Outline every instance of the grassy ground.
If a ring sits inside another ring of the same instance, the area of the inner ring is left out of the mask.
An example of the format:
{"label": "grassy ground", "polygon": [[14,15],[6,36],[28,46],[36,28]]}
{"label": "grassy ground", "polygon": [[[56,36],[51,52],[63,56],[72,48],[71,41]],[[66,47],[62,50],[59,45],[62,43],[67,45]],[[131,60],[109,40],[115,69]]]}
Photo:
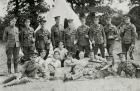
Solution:
{"label": "grassy ground", "polygon": [[[0,84],[0,91],[140,91],[140,85],[139,87],[140,81],[140,79],[136,79],[120,78],[109,78],[107,79],[101,79],[89,81],[76,81],[63,83],[63,82],[59,80],[55,81],[47,82],[38,82],[30,83],[23,85],[15,86],[4,88]],[[7,71],[6,67],[6,63],[5,48],[3,43],[0,43],[0,59],[1,57],[0,66],[0,73],[3,73]],[[136,45],[137,47],[135,54],[135,58],[138,63],[140,63],[139,61],[140,57],[140,49],[139,51],[140,45],[140,41],[137,41]],[[114,55],[117,62],[118,58],[118,57],[115,55],[121,51],[121,46],[119,42],[116,42],[114,51]],[[4,77],[0,77],[0,82],[2,81]]]}

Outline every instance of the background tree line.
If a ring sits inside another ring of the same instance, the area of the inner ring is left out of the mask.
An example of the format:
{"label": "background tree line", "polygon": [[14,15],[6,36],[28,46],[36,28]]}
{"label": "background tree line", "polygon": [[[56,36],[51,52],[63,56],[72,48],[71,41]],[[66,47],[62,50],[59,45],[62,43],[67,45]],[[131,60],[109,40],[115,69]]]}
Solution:
{"label": "background tree line", "polygon": [[[19,29],[24,26],[23,21],[27,18],[29,18],[31,21],[31,26],[35,29],[36,29],[38,25],[40,20],[44,18],[38,16],[40,15],[38,14],[48,12],[49,10],[50,9],[48,4],[43,0],[9,0],[7,7],[7,14],[4,18],[0,19],[0,34],[2,38],[3,31],[6,26],[8,26],[9,22],[9,20],[13,17],[18,17],[18,20],[17,25],[19,28]],[[108,6],[102,6],[104,0],[66,0],[70,5],[75,12],[79,15],[87,14],[87,25],[90,25],[92,22],[93,21],[93,17],[95,17],[96,12],[103,13],[103,15],[101,17],[101,22],[104,26],[105,25],[105,21],[104,20],[108,14],[112,14],[117,13],[117,16],[113,17],[113,21],[112,21],[117,27],[121,22],[122,18],[123,14],[122,14],[118,11],[113,10],[113,9]],[[140,0],[131,0],[131,4],[136,6],[132,8],[128,14],[129,15],[131,16],[132,20],[132,22],[136,25],[137,29],[137,31],[140,35],[139,30],[140,32]],[[111,4],[112,2],[112,0],[108,0],[110,1]],[[119,0],[120,2],[123,0]]]}

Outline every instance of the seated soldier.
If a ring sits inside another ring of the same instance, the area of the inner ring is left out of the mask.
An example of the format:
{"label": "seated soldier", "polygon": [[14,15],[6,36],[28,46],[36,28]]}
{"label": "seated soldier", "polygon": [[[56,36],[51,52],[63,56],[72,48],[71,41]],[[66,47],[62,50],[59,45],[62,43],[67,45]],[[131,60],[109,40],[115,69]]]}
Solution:
{"label": "seated soldier", "polygon": [[64,81],[75,80],[77,80],[81,78],[82,76],[83,78],[83,68],[84,70],[83,66],[79,65],[74,65],[73,67],[72,65],[70,72],[69,72],[65,74],[64,75]]}
{"label": "seated soldier", "polygon": [[137,64],[132,62],[133,61],[127,61],[126,58],[125,53],[118,53],[120,54],[116,54],[118,55],[121,62],[119,63],[117,71],[118,75],[122,76],[121,75],[121,73],[124,72],[126,77],[135,77],[136,70],[138,66]]}
{"label": "seated soldier", "polygon": [[117,75],[114,69],[114,65],[112,64],[114,64],[114,60],[113,56],[106,56],[107,64],[101,69],[100,70],[100,71],[96,73],[96,78],[104,78],[110,76],[116,76]]}
{"label": "seated soldier", "polygon": [[4,81],[3,84],[5,84],[5,88],[7,86],[17,85],[22,84],[33,81],[34,78],[38,78],[38,73],[37,73],[38,71],[40,75],[41,73],[43,78],[47,78],[46,75],[45,71],[44,70],[39,64],[37,60],[37,53],[33,52],[29,53],[30,55],[29,54],[30,60],[26,62],[25,63],[22,68],[21,71],[21,73],[17,74],[16,74],[13,76],[12,76]]}
{"label": "seated soldier", "polygon": [[59,42],[59,46],[53,50],[55,51],[59,51],[60,53],[60,55],[61,67],[65,66],[64,65],[64,61],[66,58],[66,56],[68,51],[65,47],[64,49],[64,45],[63,42]]}
{"label": "seated soldier", "polygon": [[90,51],[89,56],[88,64],[85,66],[84,71],[84,77],[88,79],[95,79],[96,75],[96,73],[106,65],[106,61],[102,60],[98,60],[96,59],[93,51]]}
{"label": "seated soldier", "polygon": [[53,57],[51,58],[47,58],[45,62],[45,66],[48,67],[48,64],[50,64],[54,66],[56,68],[54,69],[62,67],[61,66],[60,56],[60,52],[58,51],[54,51]]}
{"label": "seated soldier", "polygon": [[79,54],[79,59],[78,64],[82,65],[84,68],[88,63],[89,58],[85,58],[85,53],[82,51],[80,51]]}
{"label": "seated soldier", "polygon": [[78,60],[73,58],[73,53],[72,52],[68,52],[67,57],[67,58],[64,62],[64,67],[71,67],[77,64],[78,62]]}

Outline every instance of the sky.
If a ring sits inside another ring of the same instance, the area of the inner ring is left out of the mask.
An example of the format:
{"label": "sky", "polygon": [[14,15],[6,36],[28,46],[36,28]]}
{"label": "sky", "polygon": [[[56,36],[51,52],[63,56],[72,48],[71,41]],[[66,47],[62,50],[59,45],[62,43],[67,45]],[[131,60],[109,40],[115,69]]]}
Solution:
{"label": "sky", "polygon": [[[128,2],[127,2],[129,0],[125,0],[127,1],[125,2],[121,3],[121,4],[117,2],[119,0],[114,0],[113,4],[109,6],[115,9],[122,10],[124,14],[128,12],[129,11]],[[0,17],[4,17],[6,13],[6,11],[7,5],[9,0],[0,0]],[[50,4],[52,4],[52,0],[44,0]]]}
{"label": "sky", "polygon": [[7,3],[8,5],[8,0],[0,0],[0,17],[4,17],[6,13]]}

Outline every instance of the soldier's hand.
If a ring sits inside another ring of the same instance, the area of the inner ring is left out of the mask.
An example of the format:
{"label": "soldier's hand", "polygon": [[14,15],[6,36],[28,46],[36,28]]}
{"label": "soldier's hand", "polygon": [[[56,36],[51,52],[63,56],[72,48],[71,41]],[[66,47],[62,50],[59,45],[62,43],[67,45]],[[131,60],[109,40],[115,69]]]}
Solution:
{"label": "soldier's hand", "polygon": [[92,44],[95,44],[95,41],[92,41]]}
{"label": "soldier's hand", "polygon": [[89,38],[89,36],[87,35],[84,36],[87,38]]}
{"label": "soldier's hand", "polygon": [[49,40],[46,42],[51,43],[51,41]]}
{"label": "soldier's hand", "polygon": [[77,42],[77,40],[75,40],[74,43],[75,45]]}

